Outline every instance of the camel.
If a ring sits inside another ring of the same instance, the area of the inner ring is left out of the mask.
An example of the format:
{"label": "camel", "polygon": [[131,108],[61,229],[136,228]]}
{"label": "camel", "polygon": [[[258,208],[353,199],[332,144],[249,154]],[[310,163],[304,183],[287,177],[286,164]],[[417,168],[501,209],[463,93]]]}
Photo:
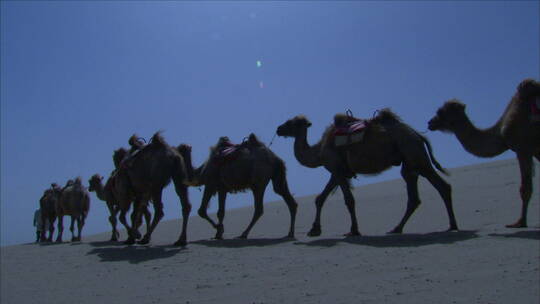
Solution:
{"label": "camel", "polygon": [[[240,145],[232,145],[227,137],[221,137],[216,146],[211,147],[209,159],[199,168],[194,170],[191,159],[191,147],[187,145],[181,145],[177,148],[184,158],[191,177],[190,186],[205,186],[201,205],[198,211],[199,216],[208,221],[216,230],[215,239],[222,239],[224,231],[225,204],[227,193],[233,193],[249,189],[253,192],[255,209],[251,222],[238,238],[246,239],[254,225],[263,214],[263,199],[265,190],[269,182],[272,181],[274,191],[282,197],[287,205],[290,215],[290,225],[287,237],[294,238],[294,229],[297,206],[296,202],[290,193],[286,177],[286,170],[285,163],[261,142],[257,138],[254,134],[250,134],[246,142]],[[218,193],[218,221],[217,225],[208,215],[207,211],[211,197]],[[229,157],[224,155],[226,148],[231,149]]]}
{"label": "camel", "polygon": [[[44,193],[40,199],[40,205],[42,221],[41,234],[40,238],[41,242],[52,242],[53,235],[54,231],[54,223],[57,217],[56,212],[56,206],[58,202],[61,190],[59,186],[55,183],[53,183],[50,188],[45,190]],[[46,237],[46,234],[47,230],[50,236]],[[49,225],[48,227],[44,227],[47,222]]]}
{"label": "camel", "polygon": [[[100,200],[105,201],[110,214],[109,219],[112,229],[112,235],[110,241],[118,241],[119,234],[116,228],[117,222],[117,215],[120,210],[120,222],[125,226],[127,231],[131,230],[125,219],[125,213],[129,210],[134,197],[130,191],[122,188],[122,181],[119,180],[117,172],[123,160],[128,158],[129,155],[134,153],[139,150],[144,146],[138,139],[137,135],[134,135],[128,140],[132,148],[130,152],[123,148],[116,150],[113,155],[113,161],[115,168],[111,173],[104,186],[102,182],[103,177],[98,174],[93,175],[89,181],[89,186],[88,190],[91,192],[95,191],[97,196]],[[147,208],[143,212],[147,227],[150,227],[150,213]]]}
{"label": "camel", "polygon": [[425,177],[437,190],[443,199],[449,219],[449,231],[458,229],[452,205],[451,192],[451,186],[437,174],[432,164],[441,172],[447,174],[433,156],[431,146],[428,140],[402,121],[398,116],[388,109],[378,110],[378,115],[367,121],[362,140],[345,146],[338,147],[335,143],[336,124],[358,120],[351,116],[339,114],[335,116],[335,123],[329,126],[318,143],[312,146],[307,143],[307,129],[311,126],[311,122],[304,116],[297,116],[287,121],[277,128],[277,135],[283,137],[294,137],[294,153],[297,160],[303,165],[310,168],[323,166],[332,174],[323,191],[317,197],[315,201],[316,209],[316,217],[308,236],[319,236],[321,232],[321,214],[324,203],[329,195],[338,185],[341,189],[351,220],[350,232],[344,236],[360,236],[355,210],[355,200],[351,191],[350,179],[357,174],[365,174],[370,175],[377,174],[393,166],[401,166],[401,174],[406,183],[408,196],[407,208],[401,220],[390,233],[402,233],[403,227],[420,203],[417,183],[419,175]]}
{"label": "camel", "polygon": [[[61,191],[56,207],[56,213],[58,217],[58,235],[56,241],[58,242],[62,242],[63,225],[63,216],[68,215],[71,217],[71,221],[70,230],[72,234],[72,242],[77,241],[81,241],[81,234],[90,206],[90,198],[86,189],[82,184],[81,178],[78,177],[74,180],[69,180],[65,187]],[[77,237],[75,237],[74,230],[74,222],[77,221],[78,231]]]}
{"label": "camel", "polygon": [[521,173],[521,181],[520,194],[522,202],[521,213],[517,221],[506,226],[510,228],[527,227],[527,216],[528,204],[532,193],[533,157],[540,161],[540,123],[534,121],[532,114],[532,103],[540,100],[540,82],[530,79],[525,79],[517,86],[517,91],[510,101],[502,115],[494,125],[486,129],[479,129],[471,121],[465,112],[466,106],[457,99],[453,99],[446,102],[438,109],[436,114],[428,123],[428,128],[433,131],[437,130],[454,134],[466,151],[476,156],[489,158],[500,154],[510,149],[516,153]]}
{"label": "camel", "polygon": [[[124,193],[115,189],[116,180],[115,182],[116,173],[113,171],[104,186],[102,183],[103,177],[98,174],[93,175],[89,181],[89,186],[88,190],[91,192],[95,191],[97,197],[101,200],[106,202],[110,215],[108,218],[112,228],[112,233],[110,241],[118,241],[119,233],[116,228],[117,222],[117,215],[120,210],[121,214],[124,209],[124,214],[129,210],[132,201],[130,198],[126,199],[116,199],[115,193]],[[151,215],[147,208],[143,212],[147,227],[150,226]],[[124,225],[128,231],[132,228],[126,223]],[[125,219],[125,215],[120,217]]]}
{"label": "camel", "polygon": [[118,182],[122,184],[121,189],[126,189],[133,193],[135,203],[132,216],[132,227],[129,231],[128,244],[133,244],[138,236],[138,228],[141,224],[142,216],[147,206],[148,201],[152,200],[154,209],[154,216],[151,223],[142,239],[138,242],[141,244],[147,244],[150,242],[152,233],[164,215],[163,210],[162,191],[172,180],[177,194],[179,197],[182,207],[182,230],[178,240],[173,244],[176,246],[183,246],[187,244],[187,225],[191,209],[191,205],[189,201],[187,187],[184,182],[188,177],[184,160],[177,150],[169,146],[158,131],[153,136],[150,142],[135,155],[123,161],[118,170]]}

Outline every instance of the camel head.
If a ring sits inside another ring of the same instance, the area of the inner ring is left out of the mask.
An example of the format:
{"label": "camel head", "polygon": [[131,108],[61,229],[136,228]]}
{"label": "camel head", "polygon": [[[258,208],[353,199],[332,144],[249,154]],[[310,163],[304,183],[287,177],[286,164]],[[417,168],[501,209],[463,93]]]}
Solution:
{"label": "camel head", "polygon": [[288,120],[277,128],[276,132],[278,136],[287,137],[295,137],[303,132],[312,125],[310,121],[303,115],[298,115],[293,118]]}
{"label": "camel head", "polygon": [[443,106],[438,109],[436,115],[428,122],[428,126],[429,130],[433,131],[438,130],[444,132],[451,132],[466,119],[465,109],[466,105],[455,99],[453,99],[444,103]]}
{"label": "camel head", "polygon": [[115,168],[118,169],[122,161],[128,155],[128,151],[124,148],[120,148],[116,150],[115,150],[113,154],[113,160]]}
{"label": "camel head", "polygon": [[90,179],[89,182],[89,186],[88,190],[92,192],[99,188],[102,182],[103,177],[98,174],[94,174]]}

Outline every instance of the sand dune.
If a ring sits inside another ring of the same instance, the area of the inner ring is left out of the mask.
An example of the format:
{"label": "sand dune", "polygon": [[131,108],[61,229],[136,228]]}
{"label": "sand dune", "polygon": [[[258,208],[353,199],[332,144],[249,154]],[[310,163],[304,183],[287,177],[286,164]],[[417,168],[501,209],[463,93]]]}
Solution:
{"label": "sand dune", "polygon": [[354,188],[360,232],[365,236],[346,239],[341,235],[349,230],[350,220],[339,191],[330,197],[323,210],[322,235],[316,238],[306,237],[314,216],[314,196],[298,198],[297,240],[280,239],[287,233],[289,217],[284,202],[265,203],[265,213],[247,240],[230,239],[243,231],[253,212],[251,207],[227,211],[225,227],[225,241],[210,240],[214,233],[210,226],[195,216],[190,219],[188,237],[190,244],[185,248],[170,247],[179,235],[180,221],[171,221],[160,223],[150,246],[127,246],[107,242],[109,233],[83,237],[83,242],[45,245],[27,244],[1,248],[1,303],[292,303],[538,303],[540,299],[540,222],[539,167],[536,163],[535,189],[529,212],[529,229],[508,229],[503,226],[516,220],[520,209],[519,188],[519,171],[516,160],[506,160],[453,169],[447,179],[453,186],[454,208],[461,231],[446,233],[448,219],[442,201],[434,189],[422,178],[420,184],[420,195],[423,203],[405,227],[403,235],[385,235],[400,219],[406,207],[406,194],[404,182],[397,180]]}

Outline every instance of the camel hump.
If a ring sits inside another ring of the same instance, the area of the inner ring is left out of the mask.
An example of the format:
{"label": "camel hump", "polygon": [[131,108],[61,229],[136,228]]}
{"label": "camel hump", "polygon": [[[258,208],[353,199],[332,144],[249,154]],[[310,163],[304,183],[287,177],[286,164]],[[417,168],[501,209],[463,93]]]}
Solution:
{"label": "camel hump", "polygon": [[79,175],[79,177],[76,177],[74,181],[74,184],[77,185],[82,185],[82,179]]}
{"label": "camel hump", "polygon": [[528,99],[532,97],[536,97],[540,96],[540,82],[536,81],[533,79],[525,79],[519,84],[517,88],[517,92],[520,98],[523,99]]}
{"label": "camel hump", "polygon": [[389,108],[384,108],[380,110],[378,110],[376,116],[370,121],[387,122],[399,122],[401,121],[400,117],[396,114]]}
{"label": "camel hump", "polygon": [[264,143],[261,142],[254,133],[250,133],[250,135],[248,137],[247,142],[249,146],[264,146]]}
{"label": "camel hump", "polygon": [[176,147],[176,149],[181,155],[185,155],[192,152],[192,148],[190,145],[186,144],[180,144],[180,145]]}
{"label": "camel hump", "polygon": [[228,146],[232,146],[233,144],[230,139],[226,136],[221,136],[218,140],[216,147]]}
{"label": "camel hump", "polygon": [[158,131],[153,135],[151,139],[150,144],[160,146],[165,146],[169,145],[167,143],[161,134],[162,132],[163,131]]}

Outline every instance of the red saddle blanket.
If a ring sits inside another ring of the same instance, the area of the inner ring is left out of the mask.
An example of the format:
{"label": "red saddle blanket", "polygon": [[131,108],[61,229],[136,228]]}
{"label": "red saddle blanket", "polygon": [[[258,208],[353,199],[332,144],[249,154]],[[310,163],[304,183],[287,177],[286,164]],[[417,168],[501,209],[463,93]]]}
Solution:
{"label": "red saddle blanket", "polygon": [[364,120],[359,120],[350,123],[344,126],[336,126],[334,133],[334,135],[349,135],[355,133],[360,132],[364,130],[366,126],[366,124]]}
{"label": "red saddle blanket", "polygon": [[217,153],[217,157],[222,160],[230,160],[235,158],[237,153],[240,149],[240,145],[237,144],[227,143],[224,146],[219,149]]}

